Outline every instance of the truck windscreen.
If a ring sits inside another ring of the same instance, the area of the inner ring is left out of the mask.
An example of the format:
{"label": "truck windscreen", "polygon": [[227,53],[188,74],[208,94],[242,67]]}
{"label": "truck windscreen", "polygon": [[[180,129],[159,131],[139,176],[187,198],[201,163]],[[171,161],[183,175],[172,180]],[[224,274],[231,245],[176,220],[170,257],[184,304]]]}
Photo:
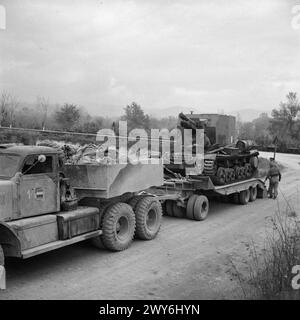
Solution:
{"label": "truck windscreen", "polygon": [[0,153],[0,176],[10,178],[14,176],[18,169],[19,161],[20,161],[20,157],[15,155],[3,154]]}

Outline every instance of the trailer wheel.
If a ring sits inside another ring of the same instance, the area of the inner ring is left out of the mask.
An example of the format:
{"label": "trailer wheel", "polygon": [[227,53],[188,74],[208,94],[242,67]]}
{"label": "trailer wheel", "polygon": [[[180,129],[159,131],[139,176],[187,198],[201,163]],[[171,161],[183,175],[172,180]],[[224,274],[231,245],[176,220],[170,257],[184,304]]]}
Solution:
{"label": "trailer wheel", "polygon": [[150,240],[155,238],[159,231],[161,225],[162,213],[162,209],[161,205],[159,201],[153,197],[147,196],[149,197],[144,197],[137,203],[135,212],[136,220],[136,235],[139,239],[146,240]]}
{"label": "trailer wheel", "polygon": [[256,200],[257,196],[257,187],[251,187],[250,190],[250,196],[249,201],[252,202]]}
{"label": "trailer wheel", "polygon": [[209,202],[206,196],[202,195],[198,195],[196,200],[194,204],[194,219],[198,221],[201,221],[206,219],[208,214],[209,208]]}
{"label": "trailer wheel", "polygon": [[246,190],[244,190],[239,193],[239,198],[240,204],[245,205],[249,202],[250,196],[250,190],[248,189]]}
{"label": "trailer wheel", "polygon": [[173,201],[173,216],[179,218],[184,218],[185,216],[185,210],[186,212],[185,208],[182,207],[177,205],[176,201]]}
{"label": "trailer wheel", "polygon": [[127,249],[130,245],[133,239],[135,231],[135,224],[136,226],[135,216],[132,208],[128,204],[119,202],[115,204],[108,208],[104,216],[103,220],[102,229],[103,233],[101,237],[104,246],[108,249],[115,251],[121,251]]}
{"label": "trailer wheel", "polygon": [[191,195],[188,200],[187,205],[186,212],[187,218],[192,219],[193,221],[194,217],[194,208],[195,202],[198,196],[196,195]]}
{"label": "trailer wheel", "polygon": [[171,200],[166,200],[165,203],[165,212],[167,216],[173,217],[173,201]]}

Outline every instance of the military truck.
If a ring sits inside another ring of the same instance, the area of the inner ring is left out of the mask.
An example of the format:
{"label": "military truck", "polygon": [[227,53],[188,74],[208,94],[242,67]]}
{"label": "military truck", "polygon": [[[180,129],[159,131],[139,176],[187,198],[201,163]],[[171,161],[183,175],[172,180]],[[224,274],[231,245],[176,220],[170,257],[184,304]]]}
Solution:
{"label": "military truck", "polygon": [[199,221],[206,219],[209,211],[209,198],[216,196],[225,197],[234,203],[243,205],[267,195],[264,183],[258,178],[252,178],[219,186],[215,185],[210,177],[202,173],[192,176],[180,176],[160,162],[144,164],[67,164],[62,160],[60,152],[53,148],[40,146],[26,146],[0,145],[0,289],[5,287],[4,257],[14,257],[24,259],[82,241],[89,239],[95,246],[115,251],[125,250],[129,247],[134,237],[146,240],[154,239],[160,230],[163,210],[165,215],[180,218],[186,218]]}
{"label": "military truck", "polygon": [[24,259],[85,240],[91,239],[94,245],[116,251],[127,249],[135,236],[144,240],[150,240],[155,238],[160,228],[162,212],[161,204],[156,198],[149,196],[137,197],[135,193],[153,186],[163,184],[163,168],[161,164],[149,165],[140,164],[133,166],[129,164],[101,165],[64,165],[59,152],[54,148],[38,146],[26,146],[0,145],[0,273],[3,288],[5,281],[4,257],[15,257]]}

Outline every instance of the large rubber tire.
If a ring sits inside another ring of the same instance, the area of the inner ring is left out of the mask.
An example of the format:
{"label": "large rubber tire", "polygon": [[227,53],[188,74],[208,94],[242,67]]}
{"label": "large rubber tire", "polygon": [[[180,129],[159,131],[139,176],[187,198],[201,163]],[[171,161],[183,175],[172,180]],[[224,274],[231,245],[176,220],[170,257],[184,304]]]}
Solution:
{"label": "large rubber tire", "polygon": [[207,217],[209,210],[209,202],[206,196],[202,195],[198,195],[196,200],[194,204],[194,220],[201,221],[205,220]]}
{"label": "large rubber tire", "polygon": [[179,218],[184,218],[186,215],[186,209],[182,207],[177,205],[176,201],[173,201],[173,216]]}
{"label": "large rubber tire", "polygon": [[137,238],[144,240],[150,240],[155,238],[158,233],[160,229],[162,217],[162,209],[161,205],[159,201],[153,197],[149,196],[150,197],[144,197],[137,203],[135,211],[136,223],[136,234]]}
{"label": "large rubber tire", "polygon": [[143,196],[135,196],[131,198],[128,202],[128,203],[132,208],[134,211],[138,202],[141,198]]}
{"label": "large rubber tire", "polygon": [[250,190],[248,189],[246,190],[244,190],[239,193],[239,198],[240,204],[245,205],[249,202],[250,196]]}
{"label": "large rubber tire", "polygon": [[250,196],[249,200],[250,202],[254,202],[256,200],[257,196],[257,187],[251,187],[250,190]]}
{"label": "large rubber tire", "polygon": [[102,225],[102,234],[101,238],[104,246],[108,249],[114,251],[121,251],[127,249],[130,245],[133,239],[135,231],[136,224],[135,217],[133,210],[129,205],[125,203],[121,202],[114,204],[107,209],[104,215]]}
{"label": "large rubber tire", "polygon": [[225,184],[226,182],[226,173],[225,168],[221,167],[219,167],[217,171],[217,175],[216,173],[218,183],[221,185]]}
{"label": "large rubber tire", "polygon": [[[100,205],[98,206],[99,212],[101,219],[100,226],[98,227],[102,228],[103,219],[106,211],[113,203],[112,203],[108,201],[101,201]],[[91,244],[96,247],[100,249],[106,249],[105,245],[104,245],[102,240],[102,236],[98,236],[90,239]]]}
{"label": "large rubber tire", "polygon": [[194,218],[194,205],[197,198],[197,195],[191,195],[188,200],[187,204],[186,213],[187,218],[193,220]]}
{"label": "large rubber tire", "polygon": [[231,177],[231,182],[234,182],[236,180],[235,177],[235,173],[234,169],[230,169]]}

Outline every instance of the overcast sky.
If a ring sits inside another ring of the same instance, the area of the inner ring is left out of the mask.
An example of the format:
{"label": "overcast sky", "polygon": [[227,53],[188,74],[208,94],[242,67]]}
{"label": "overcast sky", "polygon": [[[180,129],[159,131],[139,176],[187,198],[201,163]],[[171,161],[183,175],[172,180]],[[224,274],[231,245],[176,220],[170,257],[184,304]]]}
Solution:
{"label": "overcast sky", "polygon": [[22,101],[34,102],[37,95],[49,98],[51,103],[69,102],[84,106],[92,114],[106,115],[120,113],[126,104],[136,100],[148,113],[159,113],[167,116],[162,110],[175,106],[193,107],[202,112],[228,111],[249,108],[269,110],[277,106],[289,90],[300,92],[300,30],[291,28],[292,7],[300,2],[289,0],[201,0],[172,0],[133,1],[95,0],[78,1],[64,0],[0,0],[6,9],[6,30],[0,30],[0,88],[14,93]]}

